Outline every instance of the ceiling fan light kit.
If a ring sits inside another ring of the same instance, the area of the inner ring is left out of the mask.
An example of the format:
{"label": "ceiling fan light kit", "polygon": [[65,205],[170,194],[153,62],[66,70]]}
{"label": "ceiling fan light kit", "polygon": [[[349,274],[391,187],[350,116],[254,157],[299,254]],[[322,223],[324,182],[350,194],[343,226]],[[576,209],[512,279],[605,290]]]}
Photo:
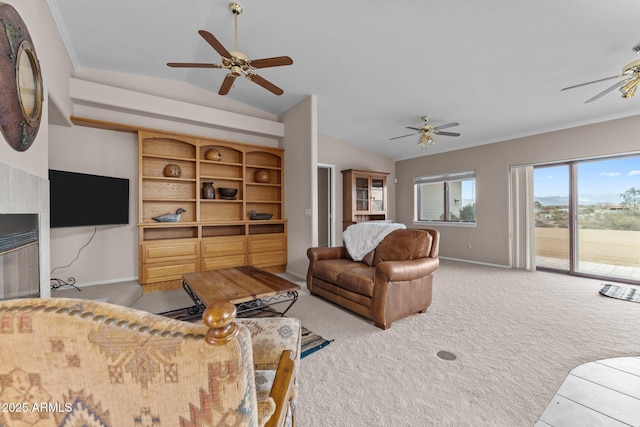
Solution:
{"label": "ceiling fan light kit", "polygon": [[236,2],[233,2],[228,5],[234,16],[234,50],[228,51],[210,32],[203,30],[197,31],[201,36],[221,57],[221,64],[196,63],[179,63],[171,62],[166,64],[170,67],[185,68],[211,68],[228,69],[229,73],[225,77],[218,92],[219,95],[226,95],[230,90],[236,78],[243,75],[249,80],[263,87],[276,95],[280,95],[284,93],[282,89],[256,74],[252,70],[263,68],[289,65],[293,64],[293,60],[287,56],[283,56],[251,60],[243,53],[238,51],[238,31],[237,18],[243,11],[242,5]]}
{"label": "ceiling fan light kit", "polygon": [[451,127],[458,126],[460,123],[454,122],[434,127],[433,125],[427,123],[430,117],[426,115],[421,117],[425,123],[420,128],[412,127],[406,127],[407,129],[411,129],[415,131],[414,133],[406,135],[390,138],[392,140],[403,138],[414,135],[420,134],[418,144],[422,149],[426,149],[430,145],[436,144],[431,134],[457,137],[461,135],[459,133],[451,132],[444,132],[441,130]]}

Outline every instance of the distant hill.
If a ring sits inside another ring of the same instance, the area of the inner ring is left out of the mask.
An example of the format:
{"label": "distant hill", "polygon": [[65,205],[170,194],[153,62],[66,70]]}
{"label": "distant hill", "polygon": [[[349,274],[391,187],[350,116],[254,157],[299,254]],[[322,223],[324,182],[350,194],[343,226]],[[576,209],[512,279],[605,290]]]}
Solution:
{"label": "distant hill", "polygon": [[[617,193],[608,193],[606,194],[588,194],[582,195],[579,201],[579,205],[617,204],[621,204],[622,200]],[[536,197],[535,200],[544,206],[567,206],[569,202],[568,197],[562,196],[554,196],[550,197]]]}

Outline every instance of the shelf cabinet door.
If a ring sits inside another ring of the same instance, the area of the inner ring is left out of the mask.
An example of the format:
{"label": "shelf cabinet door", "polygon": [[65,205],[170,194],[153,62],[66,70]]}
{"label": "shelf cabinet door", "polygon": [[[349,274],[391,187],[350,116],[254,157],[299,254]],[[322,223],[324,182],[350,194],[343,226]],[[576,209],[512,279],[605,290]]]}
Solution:
{"label": "shelf cabinet door", "polygon": [[283,271],[287,261],[287,238],[285,234],[266,234],[249,236],[249,264],[262,268],[267,267],[277,267]]}
{"label": "shelf cabinet door", "polygon": [[202,258],[202,271],[215,270],[225,268],[242,266],[247,264],[247,238],[243,235],[241,236],[226,236],[206,238],[202,240],[201,252]]}
{"label": "shelf cabinet door", "polygon": [[182,275],[186,273],[197,272],[199,263],[197,259],[178,262],[171,262],[152,264],[142,264],[140,272],[140,283],[144,285],[153,283],[169,281],[182,281]]}
{"label": "shelf cabinet door", "polygon": [[140,257],[142,263],[174,262],[197,258],[200,256],[200,246],[198,241],[194,239],[184,240],[177,240],[167,240],[145,243],[141,244],[141,250]]}
{"label": "shelf cabinet door", "polygon": [[354,202],[355,206],[354,210],[356,214],[364,214],[369,212],[370,208],[370,197],[371,191],[370,178],[367,176],[359,176],[354,174],[353,181],[353,185],[355,189],[355,198]]}
{"label": "shelf cabinet door", "polygon": [[370,179],[370,191],[371,193],[370,210],[371,213],[386,213],[386,177],[373,177],[373,175]]}

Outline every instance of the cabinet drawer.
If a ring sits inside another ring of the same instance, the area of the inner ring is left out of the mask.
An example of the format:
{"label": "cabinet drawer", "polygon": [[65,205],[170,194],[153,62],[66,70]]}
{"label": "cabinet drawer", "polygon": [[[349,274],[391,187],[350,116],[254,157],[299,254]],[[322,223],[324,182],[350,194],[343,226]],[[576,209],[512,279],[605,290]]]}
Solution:
{"label": "cabinet drawer", "polygon": [[249,255],[249,264],[259,267],[267,267],[272,266],[283,265],[287,264],[287,258],[286,251],[278,251],[276,252],[254,253]]}
{"label": "cabinet drawer", "polygon": [[285,235],[281,234],[264,234],[266,235],[252,236],[249,237],[249,253],[255,253],[277,251],[282,251],[286,250],[287,241]]}
{"label": "cabinet drawer", "polygon": [[198,267],[199,261],[196,259],[191,260],[178,263],[143,264],[141,269],[140,280],[142,284],[152,283],[170,280],[182,280],[182,273],[198,272]]}
{"label": "cabinet drawer", "polygon": [[201,271],[207,271],[240,266],[247,265],[247,256],[244,254],[236,254],[238,255],[218,256],[220,257],[204,258],[202,260],[202,266]]}
{"label": "cabinet drawer", "polygon": [[200,246],[198,241],[190,240],[175,240],[173,241],[166,241],[147,243],[142,244],[140,256],[142,263],[169,262],[172,261],[177,261],[189,259],[198,258]]}
{"label": "cabinet drawer", "polygon": [[216,237],[204,239],[201,244],[201,254],[203,258],[215,256],[222,256],[244,254],[247,252],[247,245],[245,236],[231,236],[227,237]]}

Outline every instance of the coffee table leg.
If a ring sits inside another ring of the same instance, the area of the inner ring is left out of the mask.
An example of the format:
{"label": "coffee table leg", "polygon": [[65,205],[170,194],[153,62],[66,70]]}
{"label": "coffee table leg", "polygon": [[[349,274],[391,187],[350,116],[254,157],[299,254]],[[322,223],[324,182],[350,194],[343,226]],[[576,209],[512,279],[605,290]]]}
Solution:
{"label": "coffee table leg", "polygon": [[189,314],[196,314],[204,311],[206,308],[205,304],[200,300],[190,287],[188,283],[183,280],[182,284],[183,288],[194,302],[195,305],[188,310]]}
{"label": "coffee table leg", "polygon": [[287,308],[281,313],[281,317],[284,317],[285,313],[290,309],[297,300],[298,298],[298,292],[296,291],[291,291],[293,292],[288,292],[287,295],[291,297],[291,301]]}

